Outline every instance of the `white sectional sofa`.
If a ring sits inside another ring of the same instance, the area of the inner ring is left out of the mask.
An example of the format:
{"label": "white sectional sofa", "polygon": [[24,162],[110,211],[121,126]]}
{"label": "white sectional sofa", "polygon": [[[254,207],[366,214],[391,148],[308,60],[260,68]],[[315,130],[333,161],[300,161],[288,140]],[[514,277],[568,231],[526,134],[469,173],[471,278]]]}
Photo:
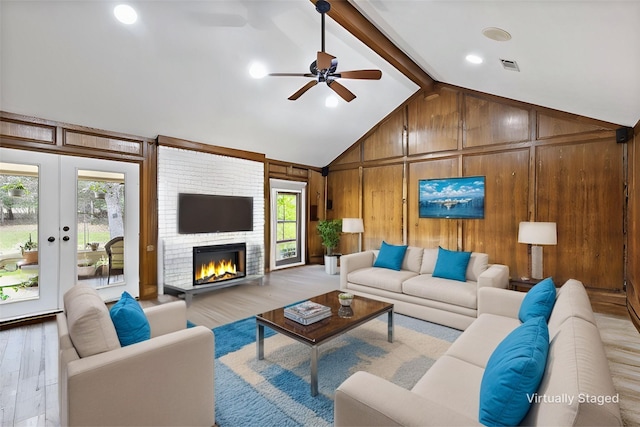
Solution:
{"label": "white sectional sofa", "polygon": [[406,250],[400,271],[373,266],[380,251],[372,250],[342,256],[340,260],[340,289],[354,294],[394,303],[394,311],[403,314],[462,330],[466,329],[477,317],[478,290],[484,287],[507,288],[509,279],[509,270],[506,265],[488,264],[488,254],[473,252],[466,269],[465,282],[432,276],[438,257],[439,249],[426,249],[409,246]]}
{"label": "white sectional sofa", "polygon": [[[483,376],[491,355],[505,337],[521,325],[518,314],[525,293],[495,288],[481,288],[479,292],[479,316],[432,366],[410,391],[376,376],[363,372],[357,372],[340,385],[335,394],[334,426],[411,426],[480,425],[479,416]],[[576,425],[609,426],[622,425],[617,395],[611,377],[607,360],[588,297],[583,285],[575,280],[569,280],[559,290],[548,323],[548,353],[541,381],[520,425],[551,426],[572,426]]]}

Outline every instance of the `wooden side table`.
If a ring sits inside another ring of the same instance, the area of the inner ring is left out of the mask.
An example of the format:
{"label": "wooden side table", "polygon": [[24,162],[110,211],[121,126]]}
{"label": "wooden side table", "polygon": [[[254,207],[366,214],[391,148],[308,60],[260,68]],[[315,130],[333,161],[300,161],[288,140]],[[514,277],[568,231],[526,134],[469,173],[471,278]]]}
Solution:
{"label": "wooden side table", "polygon": [[537,279],[529,278],[531,279],[514,278],[510,278],[508,289],[517,291],[528,292],[533,286],[541,281],[541,279]]}

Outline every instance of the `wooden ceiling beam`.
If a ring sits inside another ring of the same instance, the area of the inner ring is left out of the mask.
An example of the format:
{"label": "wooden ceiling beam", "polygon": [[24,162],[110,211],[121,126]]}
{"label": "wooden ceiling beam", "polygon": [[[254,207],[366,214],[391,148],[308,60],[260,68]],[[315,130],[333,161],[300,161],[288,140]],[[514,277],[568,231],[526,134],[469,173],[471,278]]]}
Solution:
{"label": "wooden ceiling beam", "polygon": [[[388,62],[428,93],[434,90],[435,81],[410,58],[391,41],[351,4],[346,0],[330,0],[331,8],[328,14],[331,18]],[[310,0],[315,6],[316,0]]]}

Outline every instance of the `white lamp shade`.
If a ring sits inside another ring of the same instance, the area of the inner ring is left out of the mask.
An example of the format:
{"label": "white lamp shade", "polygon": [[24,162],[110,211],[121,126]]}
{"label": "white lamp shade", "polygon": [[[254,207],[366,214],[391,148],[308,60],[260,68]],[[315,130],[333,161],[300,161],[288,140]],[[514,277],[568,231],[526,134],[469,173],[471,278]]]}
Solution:
{"label": "white lamp shade", "polygon": [[518,241],[520,243],[525,243],[535,245],[557,245],[557,234],[556,223],[552,222],[520,222],[519,226]]}
{"label": "white lamp shade", "polygon": [[362,218],[343,218],[342,223],[342,233],[360,233],[364,232],[363,222]]}

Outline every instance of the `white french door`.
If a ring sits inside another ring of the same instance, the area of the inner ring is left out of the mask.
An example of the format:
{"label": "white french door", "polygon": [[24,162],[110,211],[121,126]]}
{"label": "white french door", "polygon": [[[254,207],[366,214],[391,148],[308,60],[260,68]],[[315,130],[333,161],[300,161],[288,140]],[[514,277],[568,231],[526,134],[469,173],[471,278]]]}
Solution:
{"label": "white french door", "polygon": [[[0,321],[32,316],[63,309],[63,294],[77,283],[86,283],[97,289],[105,301],[117,299],[125,290],[135,297],[139,294],[139,165],[130,163],[0,148],[0,209],[0,290]],[[15,187],[19,182],[26,188],[21,196],[5,195],[3,188]],[[117,249],[112,263],[106,247],[110,241],[122,241],[121,247]]]}

